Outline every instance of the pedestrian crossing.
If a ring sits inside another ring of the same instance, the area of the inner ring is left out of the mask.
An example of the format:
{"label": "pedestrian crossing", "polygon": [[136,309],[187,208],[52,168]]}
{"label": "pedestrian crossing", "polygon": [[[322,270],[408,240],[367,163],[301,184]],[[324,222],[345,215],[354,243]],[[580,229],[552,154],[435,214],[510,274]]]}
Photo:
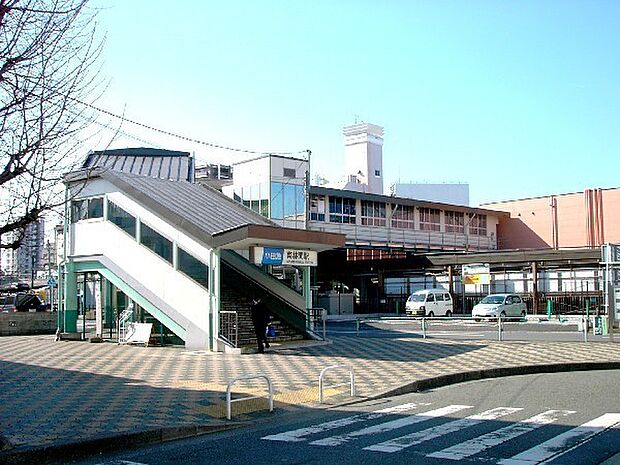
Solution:
{"label": "pedestrian crossing", "polygon": [[[262,437],[263,440],[284,442],[305,443],[312,447],[322,447],[357,446],[368,453],[393,454],[409,450],[417,454],[421,454],[440,463],[455,463],[462,460],[475,460],[490,461],[503,465],[528,465],[546,463],[567,454],[593,440],[597,435],[612,429],[620,431],[620,413],[606,413],[573,428],[556,425],[578,413],[573,410],[563,410],[549,409],[528,417],[526,408],[501,406],[476,413],[473,406],[457,404],[435,408],[429,403],[409,403],[366,413],[355,414],[338,419]],[[556,424],[552,432],[562,431],[550,438],[543,428]],[[511,455],[501,456],[507,449]],[[430,450],[437,445],[439,450]]]}

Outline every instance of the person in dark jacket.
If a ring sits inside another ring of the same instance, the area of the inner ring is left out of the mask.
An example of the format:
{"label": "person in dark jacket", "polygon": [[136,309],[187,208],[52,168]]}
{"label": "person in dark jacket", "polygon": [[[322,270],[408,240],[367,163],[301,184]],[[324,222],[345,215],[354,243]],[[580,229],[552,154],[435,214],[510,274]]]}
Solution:
{"label": "person in dark jacket", "polygon": [[251,307],[251,316],[255,331],[257,341],[258,351],[260,353],[264,353],[264,349],[270,347],[269,343],[266,336],[267,327],[269,323],[269,312],[267,307],[262,298],[257,297],[253,299]]}

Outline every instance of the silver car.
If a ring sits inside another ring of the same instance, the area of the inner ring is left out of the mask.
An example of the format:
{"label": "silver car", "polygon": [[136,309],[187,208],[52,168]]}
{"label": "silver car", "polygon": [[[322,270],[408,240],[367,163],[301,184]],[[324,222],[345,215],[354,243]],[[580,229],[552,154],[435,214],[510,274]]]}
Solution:
{"label": "silver car", "polygon": [[527,312],[527,308],[525,303],[518,294],[491,294],[483,298],[481,302],[474,306],[472,313],[472,317],[476,319],[492,317],[492,318],[503,317],[501,318],[512,317],[524,318]]}

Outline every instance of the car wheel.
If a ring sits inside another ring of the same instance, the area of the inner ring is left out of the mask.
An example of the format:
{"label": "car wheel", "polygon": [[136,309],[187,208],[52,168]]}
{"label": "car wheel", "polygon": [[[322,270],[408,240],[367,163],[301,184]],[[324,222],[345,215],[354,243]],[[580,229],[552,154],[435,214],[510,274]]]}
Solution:
{"label": "car wheel", "polygon": [[521,315],[521,319],[525,320],[526,318],[526,312],[527,311],[523,310],[520,315]]}
{"label": "car wheel", "polygon": [[449,309],[447,312],[446,310],[445,316],[449,318],[452,317],[452,313]]}
{"label": "car wheel", "polygon": [[428,312],[427,316],[430,317],[434,317],[434,313],[435,312],[431,311],[429,312]]}
{"label": "car wheel", "polygon": [[506,315],[507,316],[505,311],[502,311],[500,314],[500,318],[505,319],[506,319]]}

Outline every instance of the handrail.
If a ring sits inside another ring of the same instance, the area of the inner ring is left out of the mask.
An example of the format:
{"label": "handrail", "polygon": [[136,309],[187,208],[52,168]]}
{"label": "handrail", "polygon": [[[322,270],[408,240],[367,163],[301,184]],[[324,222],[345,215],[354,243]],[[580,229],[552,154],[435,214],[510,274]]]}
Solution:
{"label": "handrail", "polygon": [[[287,304],[305,317],[305,302],[303,296],[289,287],[273,276],[266,273],[251,263],[242,256],[231,250],[222,250],[221,258],[224,263],[242,274],[251,281],[263,288],[277,298]],[[271,286],[271,289],[264,286]]]}
{"label": "handrail", "polygon": [[[319,376],[319,403],[323,403],[323,392],[324,376],[326,372],[332,370],[336,369],[345,368],[349,370],[350,374],[350,394],[353,398],[356,392],[355,387],[355,379],[354,370],[352,366],[346,365],[334,365],[326,367],[322,370]],[[333,387],[341,386],[346,384],[344,384],[337,385]]]}
{"label": "handrail", "polygon": [[322,307],[314,307],[307,309],[307,327],[312,329],[313,333],[316,329],[318,320],[319,320],[319,310],[320,312],[320,319],[322,323],[322,337],[323,341],[326,341],[326,322],[327,310]]}
{"label": "handrail", "polygon": [[262,398],[266,396],[261,395],[245,397],[238,399],[232,400],[231,397],[232,391],[231,393],[232,387],[236,381],[243,380],[257,379],[261,378],[266,380],[268,388],[269,411],[273,413],[273,389],[271,381],[269,377],[261,374],[255,375],[250,375],[234,378],[229,381],[227,385],[226,395],[226,399],[227,419],[231,421],[232,415],[232,403],[237,402],[259,398]]}
{"label": "handrail", "polygon": [[[231,345],[236,348],[238,345],[238,311],[220,310],[220,332],[219,336]],[[233,317],[232,323],[225,316]]]}

